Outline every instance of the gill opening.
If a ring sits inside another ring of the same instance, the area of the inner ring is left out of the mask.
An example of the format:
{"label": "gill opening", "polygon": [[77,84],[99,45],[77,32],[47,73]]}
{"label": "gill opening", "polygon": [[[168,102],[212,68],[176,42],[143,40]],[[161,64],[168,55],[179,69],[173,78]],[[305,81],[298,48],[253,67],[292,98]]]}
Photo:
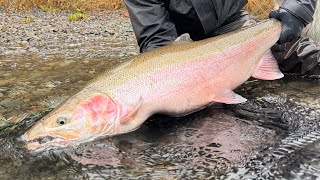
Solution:
{"label": "gill opening", "polygon": [[[88,104],[89,103],[92,108],[91,108],[95,113],[98,117],[98,125],[100,125],[103,119],[99,113],[95,110],[94,105],[95,104],[92,104],[89,100]],[[100,129],[99,130],[100,132]]]}
{"label": "gill opening", "polygon": [[120,111],[121,109],[119,104],[117,103],[116,102],[113,98],[107,95],[110,100],[116,105],[116,116],[110,124],[110,122],[106,122],[106,123],[102,129],[102,131],[100,131],[100,135],[104,135],[108,132],[109,132],[112,127],[113,129],[111,130],[114,130],[115,126],[115,124],[120,118],[120,113],[121,113]]}

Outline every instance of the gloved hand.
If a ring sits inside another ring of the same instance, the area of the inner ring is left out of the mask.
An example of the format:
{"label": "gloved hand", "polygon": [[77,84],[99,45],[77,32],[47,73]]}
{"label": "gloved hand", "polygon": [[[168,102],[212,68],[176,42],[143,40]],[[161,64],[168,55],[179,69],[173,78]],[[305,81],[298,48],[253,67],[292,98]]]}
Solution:
{"label": "gloved hand", "polygon": [[278,19],[282,24],[282,31],[280,37],[278,41],[279,44],[283,44],[284,43],[289,42],[297,38],[301,35],[302,30],[305,26],[306,25],[302,23],[302,21],[297,18],[297,17],[286,10],[281,8],[278,9],[278,10],[270,12],[269,17]]}

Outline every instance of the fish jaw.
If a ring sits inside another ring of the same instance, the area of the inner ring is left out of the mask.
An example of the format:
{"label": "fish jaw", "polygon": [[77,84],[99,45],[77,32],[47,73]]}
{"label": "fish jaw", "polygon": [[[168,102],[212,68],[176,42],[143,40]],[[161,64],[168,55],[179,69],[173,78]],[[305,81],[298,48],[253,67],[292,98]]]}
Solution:
{"label": "fish jaw", "polygon": [[92,141],[97,138],[100,137],[100,134],[92,134],[84,132],[81,134],[75,131],[69,130],[63,130],[59,131],[55,130],[56,131],[42,132],[38,131],[39,134],[31,134],[25,133],[20,139],[26,142],[26,147],[28,150],[35,151],[41,151],[45,149],[50,149],[60,147],[66,147],[72,145],[78,145],[85,142]]}
{"label": "fish jaw", "polygon": [[37,138],[48,136],[48,132],[45,130],[45,126],[44,126],[42,121],[40,121],[37,123],[29,130],[24,134],[21,137],[22,140],[27,142],[35,140]]}
{"label": "fish jaw", "polygon": [[41,143],[34,141],[28,142],[26,146],[28,150],[35,151],[35,152],[40,151],[51,148],[56,147],[68,147],[66,146],[70,145],[70,141],[64,140],[66,139],[56,138],[58,139],[54,139],[48,142]]}
{"label": "fish jaw", "polygon": [[41,150],[46,149],[50,147],[56,146],[61,147],[65,147],[71,144],[76,140],[80,140],[81,134],[74,130],[52,129],[46,128],[46,127],[42,120],[23,135],[21,136],[21,140],[25,141],[27,149],[36,151],[37,150]]}

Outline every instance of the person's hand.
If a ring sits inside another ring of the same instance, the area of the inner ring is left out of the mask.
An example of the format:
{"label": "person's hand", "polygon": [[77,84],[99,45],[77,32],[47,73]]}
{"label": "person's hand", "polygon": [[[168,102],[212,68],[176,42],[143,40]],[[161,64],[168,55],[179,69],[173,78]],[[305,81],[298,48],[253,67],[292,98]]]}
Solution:
{"label": "person's hand", "polygon": [[295,16],[286,10],[281,8],[277,10],[270,12],[269,17],[271,18],[275,18],[281,21],[282,27],[282,31],[280,37],[278,41],[279,44],[283,44],[284,43],[289,42],[299,37],[300,37],[302,30],[305,25],[303,24],[301,20],[300,20]]}

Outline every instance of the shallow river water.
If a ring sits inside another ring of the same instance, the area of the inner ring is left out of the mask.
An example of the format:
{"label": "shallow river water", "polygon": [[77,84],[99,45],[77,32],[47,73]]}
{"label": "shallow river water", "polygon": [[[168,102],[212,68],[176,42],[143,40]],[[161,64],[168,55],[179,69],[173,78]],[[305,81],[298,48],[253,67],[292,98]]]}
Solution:
{"label": "shallow river water", "polygon": [[[149,119],[141,128],[134,132],[116,137],[103,139],[78,146],[35,153],[28,152],[17,138],[39,118],[29,118],[13,128],[9,128],[0,131],[0,179],[216,179],[313,179],[320,178],[320,129],[319,125],[320,113],[320,82],[295,76],[287,76],[279,81],[259,81],[251,79],[235,91],[248,99],[246,103],[238,105],[227,105],[215,104],[201,111],[182,118],[175,118],[157,115]],[[5,127],[11,125],[22,114],[28,111],[35,113],[53,108],[63,100],[81,88],[90,80],[104,70],[115,66],[125,60],[119,57],[113,56],[109,58],[93,59],[63,59],[56,57],[45,59],[31,57],[1,57],[0,64],[0,126]],[[128,51],[135,51],[135,46],[126,46]],[[116,54],[119,45],[114,45],[115,51],[110,53]]]}

